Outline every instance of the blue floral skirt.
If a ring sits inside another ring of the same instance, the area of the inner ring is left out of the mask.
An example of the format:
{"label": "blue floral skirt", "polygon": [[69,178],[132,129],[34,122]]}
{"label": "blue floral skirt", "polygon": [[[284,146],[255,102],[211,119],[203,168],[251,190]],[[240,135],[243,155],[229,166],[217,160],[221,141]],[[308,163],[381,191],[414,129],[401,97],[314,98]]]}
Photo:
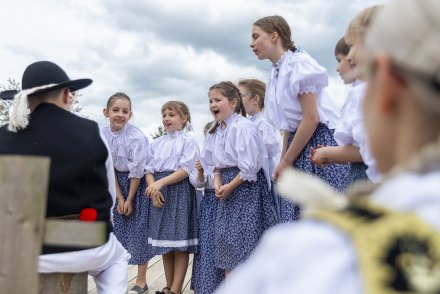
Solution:
{"label": "blue floral skirt", "polygon": [[[149,201],[144,194],[146,188],[145,177],[142,178],[133,201],[133,213],[129,216],[121,215],[117,212],[118,202],[116,201],[113,211],[114,233],[118,240],[131,255],[130,264],[143,264],[153,257],[150,246],[148,244],[148,238],[147,234],[148,226],[148,211]],[[130,186],[130,180],[128,177],[129,172],[123,172],[115,171],[123,197],[126,199],[128,195]]]}
{"label": "blue floral skirt", "polygon": [[214,257],[216,248],[214,240],[215,230],[216,225],[217,207],[220,200],[215,195],[214,189],[205,189],[204,195],[200,203],[199,222],[199,251],[194,255],[191,288],[198,294],[212,294],[224,279],[224,270],[215,267]]}
{"label": "blue floral skirt", "polygon": [[[333,136],[334,131],[329,129],[325,124],[319,123],[314,133],[308,143],[293,163],[293,167],[309,174],[313,174],[330,185],[338,192],[343,193],[347,188],[349,183],[348,181],[349,165],[343,164],[332,164],[325,167],[321,167],[314,164],[310,161],[309,157],[311,153],[310,149],[311,147],[316,148],[317,145],[328,146],[338,146]],[[288,146],[290,146],[296,132],[295,132],[289,134],[288,142]]]}
{"label": "blue floral skirt", "polygon": [[[278,222],[273,201],[273,197],[267,183],[263,170],[260,170],[257,175],[257,182],[246,181],[236,188],[227,199],[220,200],[218,204],[217,215],[215,230],[215,266],[220,269],[231,270],[247,259],[259,241],[264,231]],[[239,172],[237,167],[222,169],[222,180],[223,184],[229,183],[236,177]]]}
{"label": "blue floral skirt", "polygon": [[348,181],[350,185],[356,182],[361,181],[369,181],[366,171],[369,167],[362,162],[357,162],[355,163],[351,163],[350,166],[348,178]]}
{"label": "blue floral skirt", "polygon": [[[155,255],[163,255],[169,252],[179,251],[184,252],[195,253],[198,247],[197,228],[198,222],[197,218],[196,195],[196,190],[190,183],[188,177],[177,183],[163,187],[161,190],[165,200],[164,208],[155,208],[151,202],[149,208],[149,218],[148,241],[152,248]],[[156,181],[173,173],[174,172],[156,172],[154,175]]]}
{"label": "blue floral skirt", "polygon": [[272,192],[276,209],[278,220],[279,218],[279,223],[292,222],[298,220],[300,217],[301,212],[301,208],[300,206],[295,204],[290,201],[279,195],[278,194],[276,188],[276,182],[272,182]]}

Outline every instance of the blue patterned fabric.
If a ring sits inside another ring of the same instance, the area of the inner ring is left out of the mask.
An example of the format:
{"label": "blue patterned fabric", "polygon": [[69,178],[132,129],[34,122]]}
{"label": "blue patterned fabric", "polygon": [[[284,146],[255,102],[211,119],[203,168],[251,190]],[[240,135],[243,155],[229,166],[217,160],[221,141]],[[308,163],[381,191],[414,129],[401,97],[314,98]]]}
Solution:
{"label": "blue patterned fabric", "polygon": [[357,163],[352,163],[351,162],[349,171],[348,180],[349,185],[359,181],[369,181],[366,171],[369,167],[362,162],[355,162]]}
{"label": "blue patterned fabric", "polygon": [[215,267],[214,257],[216,248],[214,240],[217,212],[217,207],[220,200],[215,195],[214,189],[205,189],[204,195],[200,204],[199,225],[199,249],[198,253],[194,255],[191,287],[196,294],[209,294],[214,293],[215,289],[220,285],[224,278],[224,270]]}
{"label": "blue patterned fabric", "polygon": [[301,210],[300,206],[296,205],[295,204],[279,195],[278,194],[276,188],[276,182],[271,181],[273,182],[272,183],[271,187],[272,189],[272,193],[279,223],[291,222],[299,219],[300,218]]}
{"label": "blue patterned fabric", "polygon": [[[118,202],[117,201],[113,209],[114,233],[118,240],[131,255],[130,264],[143,264],[153,257],[150,246],[148,246],[147,238],[148,218],[148,211],[149,201],[144,194],[146,188],[145,177],[142,177],[140,183],[133,201],[133,212],[130,216],[120,215],[117,211]],[[130,186],[130,180],[128,177],[129,172],[123,172],[115,171],[122,194],[125,200],[128,194]]]}
{"label": "blue patterned fabric", "polygon": [[[250,181],[246,181],[236,188],[227,199],[219,201],[218,205],[215,232],[215,266],[222,269],[231,270],[247,259],[259,241],[264,231],[278,222],[272,196],[262,169],[258,173],[256,182]],[[236,177],[240,170],[236,167],[222,169],[222,180],[223,184],[229,183]]]}
{"label": "blue patterned fabric", "polygon": [[[148,242],[151,246],[155,255],[163,255],[169,252],[179,251],[184,252],[195,253],[198,247],[197,228],[197,224],[196,189],[189,183],[189,178],[186,178],[180,182],[166,186],[161,190],[165,200],[165,204],[163,208],[155,208],[151,201],[149,212]],[[173,173],[174,172],[156,172],[154,175],[156,181]]]}
{"label": "blue patterned fabric", "polygon": [[[311,155],[310,147],[316,148],[317,144],[324,146],[337,146],[337,144],[333,137],[333,130],[330,130],[324,123],[319,123],[314,133],[308,143],[293,163],[293,167],[309,174],[313,174],[327,183],[337,191],[343,193],[346,189],[349,183],[348,181],[349,165],[339,164],[332,164],[325,167],[320,167],[312,163],[308,157]],[[289,136],[288,141],[288,145],[289,147],[296,132],[292,132]]]}

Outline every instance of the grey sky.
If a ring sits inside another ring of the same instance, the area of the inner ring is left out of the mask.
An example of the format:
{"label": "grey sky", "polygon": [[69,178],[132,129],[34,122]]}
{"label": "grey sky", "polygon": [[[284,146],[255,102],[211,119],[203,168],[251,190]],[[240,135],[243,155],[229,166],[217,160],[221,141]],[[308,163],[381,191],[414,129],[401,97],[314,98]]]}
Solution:
{"label": "grey sky", "polygon": [[331,78],[330,90],[339,104],[344,98],[345,88],[336,76],[333,49],[336,42],[344,33],[348,22],[361,9],[387,0],[339,1],[311,0],[305,1],[283,0],[279,1],[263,0],[246,1],[238,0],[217,0],[213,1],[195,0],[180,1],[136,0],[121,1],[113,0],[82,0],[70,1],[48,0],[16,0],[2,3],[0,11],[2,41],[0,43],[0,83],[4,84],[9,77],[20,81],[24,69],[30,63],[39,60],[51,60],[62,66],[72,78],[91,77],[95,82],[82,92],[80,103],[84,108],[83,113],[102,124],[106,124],[101,111],[108,97],[115,92],[123,91],[133,99],[134,123],[148,135],[161,124],[160,108],[167,100],[181,100],[187,103],[191,112],[196,136],[201,143],[203,126],[212,118],[208,111],[207,90],[211,85],[222,80],[235,81],[240,78],[255,77],[266,81],[271,67],[269,61],[258,61],[249,47],[252,22],[261,17],[277,14],[286,18],[292,28],[294,41],[327,68]]}

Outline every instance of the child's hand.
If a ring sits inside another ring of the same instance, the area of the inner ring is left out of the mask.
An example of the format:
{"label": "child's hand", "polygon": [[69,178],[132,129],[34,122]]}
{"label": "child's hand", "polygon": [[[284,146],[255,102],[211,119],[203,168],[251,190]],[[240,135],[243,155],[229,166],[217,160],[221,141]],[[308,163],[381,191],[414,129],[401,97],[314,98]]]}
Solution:
{"label": "child's hand", "polygon": [[133,205],[131,200],[126,200],[123,207],[124,209],[124,215],[126,216],[130,216],[132,214],[133,210]]}
{"label": "child's hand", "polygon": [[215,191],[216,197],[220,199],[221,200],[223,200],[229,197],[233,191],[233,189],[230,184],[225,184],[227,185],[220,186],[218,190],[216,189]]}
{"label": "child's hand", "polygon": [[276,182],[286,167],[287,167],[291,165],[287,160],[283,159],[281,159],[279,164],[277,166],[274,172],[273,176],[273,180]]}
{"label": "child's hand", "polygon": [[195,166],[195,167],[197,170],[198,171],[202,173],[204,173],[204,170],[202,165],[200,161],[201,160],[197,160]]}
{"label": "child's hand", "polygon": [[153,194],[161,191],[159,190],[163,187],[160,181],[161,180],[154,182],[149,185],[148,186],[145,192],[145,193],[148,197],[152,197]]}
{"label": "child's hand", "polygon": [[161,192],[159,191],[160,192],[153,193],[151,197],[151,198],[153,202],[153,206],[157,208],[163,208],[165,203],[165,200]]}
{"label": "child's hand", "polygon": [[311,154],[309,157],[309,160],[316,165],[323,167],[327,166],[329,164],[328,153],[328,148],[318,144],[316,148],[316,149],[312,147],[310,148]]}
{"label": "child's hand", "polygon": [[118,199],[117,212],[122,215],[124,214],[124,204],[125,202],[123,198],[122,197],[118,197]]}

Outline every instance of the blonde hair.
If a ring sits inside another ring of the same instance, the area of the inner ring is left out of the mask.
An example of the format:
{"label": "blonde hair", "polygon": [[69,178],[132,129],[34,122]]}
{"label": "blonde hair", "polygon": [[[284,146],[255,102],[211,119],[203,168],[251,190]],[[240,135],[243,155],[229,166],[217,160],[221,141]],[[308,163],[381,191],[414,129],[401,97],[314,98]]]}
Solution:
{"label": "blonde hair", "polygon": [[182,118],[187,118],[187,122],[183,125],[184,129],[191,121],[191,116],[189,110],[189,109],[186,104],[180,101],[168,101],[162,106],[161,113],[165,113],[165,110],[169,110],[177,112]]}
{"label": "blonde hair", "polygon": [[345,42],[349,45],[358,44],[362,44],[365,37],[366,33],[372,22],[375,17],[381,8],[383,8],[383,5],[374,5],[363,10],[358,13],[355,18],[351,20],[346,31],[344,38]]}
{"label": "blonde hair", "polygon": [[[411,97],[418,101],[425,111],[440,119],[440,56],[437,51],[440,43],[440,1],[434,0],[395,0],[389,4],[380,12],[366,35],[363,51],[365,62],[369,67],[371,75],[373,72],[373,56],[378,53],[387,54],[395,65],[394,70],[404,77],[411,92]],[[404,164],[395,167],[385,175],[384,180],[389,179],[403,172],[426,173],[431,171],[440,164],[440,135],[431,142],[425,145]],[[357,186],[351,194],[369,193],[375,187],[367,187]]]}

